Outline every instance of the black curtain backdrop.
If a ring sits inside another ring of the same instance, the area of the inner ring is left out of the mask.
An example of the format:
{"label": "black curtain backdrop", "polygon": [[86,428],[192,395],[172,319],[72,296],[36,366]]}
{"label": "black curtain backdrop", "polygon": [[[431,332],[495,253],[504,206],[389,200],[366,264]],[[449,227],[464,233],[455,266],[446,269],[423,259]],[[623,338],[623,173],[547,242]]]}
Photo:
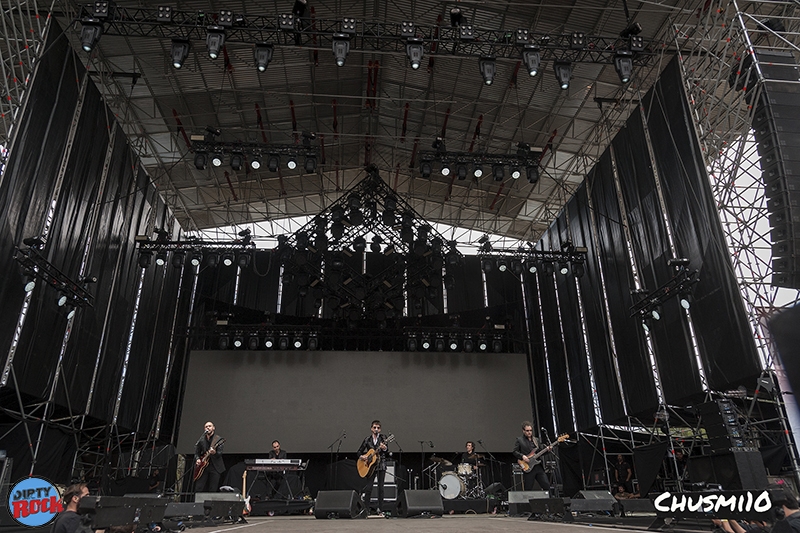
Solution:
{"label": "black curtain backdrop", "polygon": [[650,445],[637,447],[633,451],[633,456],[635,472],[639,485],[639,491],[642,496],[646,496],[649,492],[656,478],[670,445],[669,441],[659,442]]}
{"label": "black curtain backdrop", "polygon": [[598,262],[598,251],[591,229],[591,214],[586,181],[575,192],[574,200],[569,203],[567,208],[569,213],[570,229],[575,245],[587,248],[587,259],[584,276],[578,279],[584,313],[584,324],[599,403],[603,420],[610,424],[624,419],[624,407],[616,372],[614,368],[603,296],[600,272]]}
{"label": "black curtain backdrop", "polygon": [[532,404],[536,410],[534,420],[535,427],[542,426],[548,428],[551,434],[556,434],[553,419],[550,394],[551,389],[547,374],[546,361],[546,355],[543,342],[542,318],[538,287],[539,283],[538,275],[530,273],[526,270],[524,274],[524,283],[525,295],[528,305],[529,320],[528,324],[529,346],[529,362],[533,387],[532,392],[533,400]]}
{"label": "black curtain backdrop", "polygon": [[[570,377],[572,400],[576,419],[574,428],[585,430],[598,424],[594,411],[594,404],[587,357],[587,348],[584,343],[583,326],[580,310],[578,294],[574,276],[571,271],[564,275],[560,274],[557,267],[556,282],[567,369]],[[557,228],[553,244],[555,249],[562,249],[564,244],[575,239],[576,235],[570,236],[567,214],[576,210],[577,200],[573,197],[556,220],[553,228]],[[558,431],[564,431],[568,428],[560,426]]]}
{"label": "black curtain backdrop", "polygon": [[621,212],[618,202],[610,152],[606,151],[587,179],[592,198],[593,212],[598,234],[597,257],[604,275],[612,332],[628,413],[655,412],[658,402],[650,364],[640,334],[641,326],[629,316],[629,309],[632,304],[630,293],[633,282],[625,242]]}
{"label": "black curtain backdrop", "polygon": [[240,274],[239,304],[245,307],[273,314],[277,312],[277,301],[280,276],[280,265],[277,254],[267,250],[259,250],[252,255],[251,268],[245,269]]}
{"label": "black curtain backdrop", "polygon": [[[676,57],[671,61],[653,90],[644,101],[653,146],[660,148],[653,153],[662,184],[667,212],[670,218],[679,256],[691,259],[690,268],[699,270],[699,280],[693,292],[695,300],[690,311],[709,387],[714,390],[730,390],[742,385],[752,388],[761,370],[752,333],[737,284],[698,143],[696,138],[682,83],[679,65]],[[670,334],[675,335],[675,325],[671,325]],[[691,386],[695,389],[700,385],[696,383]]]}

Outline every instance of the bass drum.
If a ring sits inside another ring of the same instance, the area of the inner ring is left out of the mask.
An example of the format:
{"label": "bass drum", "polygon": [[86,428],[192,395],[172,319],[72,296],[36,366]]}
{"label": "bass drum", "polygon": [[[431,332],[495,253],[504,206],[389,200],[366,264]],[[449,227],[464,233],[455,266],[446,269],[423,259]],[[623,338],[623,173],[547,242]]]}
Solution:
{"label": "bass drum", "polygon": [[465,485],[455,472],[444,472],[439,481],[439,487],[440,493],[443,499],[451,500],[457,498],[465,493]]}

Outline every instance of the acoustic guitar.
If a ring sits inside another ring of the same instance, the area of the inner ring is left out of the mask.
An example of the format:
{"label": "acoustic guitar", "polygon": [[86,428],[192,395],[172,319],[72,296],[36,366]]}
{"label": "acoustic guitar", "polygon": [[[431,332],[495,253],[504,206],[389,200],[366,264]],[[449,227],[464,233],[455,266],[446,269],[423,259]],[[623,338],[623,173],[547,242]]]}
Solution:
{"label": "acoustic guitar", "polygon": [[[360,477],[365,478],[371,476],[380,460],[379,453],[382,450],[378,449],[369,449],[365,455],[367,456],[366,460],[359,459],[357,462],[357,467]],[[382,443],[391,443],[396,437],[392,434],[385,438]]]}
{"label": "acoustic guitar", "polygon": [[519,458],[517,461],[523,471],[528,472],[534,466],[540,462],[538,458],[552,450],[556,446],[562,442],[566,441],[569,437],[567,433],[561,435],[552,443],[545,448],[537,452],[533,452],[527,456],[529,459],[529,463]]}
{"label": "acoustic guitar", "polygon": [[208,466],[212,450],[215,450],[225,442],[225,438],[220,438],[219,440],[213,443],[209,449],[203,456],[200,460],[200,464],[195,464],[193,479],[196,482],[203,473],[207,466]]}

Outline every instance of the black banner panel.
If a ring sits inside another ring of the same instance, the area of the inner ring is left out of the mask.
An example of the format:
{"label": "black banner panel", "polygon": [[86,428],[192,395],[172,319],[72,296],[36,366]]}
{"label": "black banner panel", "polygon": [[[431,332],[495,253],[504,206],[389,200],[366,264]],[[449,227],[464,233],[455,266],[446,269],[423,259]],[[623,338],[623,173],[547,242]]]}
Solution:
{"label": "black banner panel", "polygon": [[553,412],[550,393],[551,388],[547,371],[546,359],[547,355],[544,349],[542,321],[542,311],[539,299],[538,274],[530,273],[526,270],[524,274],[524,289],[527,302],[529,319],[528,324],[528,334],[530,355],[529,360],[529,367],[531,374],[533,406],[536,417],[535,423],[548,428],[551,432],[557,430],[553,425]]}
{"label": "black banner panel", "polygon": [[646,109],[650,110],[647,120],[653,145],[659,147],[654,154],[662,185],[666,209],[669,215],[679,256],[690,259],[690,269],[699,271],[699,280],[693,291],[694,300],[690,312],[709,386],[714,390],[730,390],[742,385],[753,387],[761,370],[752,333],[733,270],[702,156],[694,132],[683,88],[678,62],[675,58],[662,74],[654,90],[646,99]]}
{"label": "black banner panel", "polygon": [[[479,256],[465,256],[463,263],[456,265],[447,265],[447,275],[452,276],[451,285],[447,290],[448,313],[461,313],[471,310],[484,308],[483,280]],[[445,279],[445,286],[449,280]],[[464,290],[467,286],[471,290]]]}
{"label": "black banner panel", "polygon": [[238,304],[243,307],[273,314],[277,312],[277,307],[281,266],[277,254],[267,250],[258,250],[253,254],[250,268],[242,269],[239,275],[239,285]]}
{"label": "black banner panel", "polygon": [[599,268],[597,251],[591,228],[591,216],[586,181],[583,182],[574,195],[574,201],[570,201],[567,207],[571,233],[575,246],[584,246],[587,250],[587,261],[584,265],[584,275],[577,278],[580,289],[589,355],[603,421],[610,424],[622,421],[625,415],[623,401],[616,372],[614,366],[607,324],[607,319],[602,290],[602,281]]}
{"label": "black banner panel", "polygon": [[[645,289],[652,292],[670,280],[674,275],[674,270],[666,264],[673,256],[669,246],[669,241],[651,165],[646,133],[638,109],[631,116],[612,142],[613,151],[628,222],[632,248],[637,268]],[[661,320],[650,320],[650,328],[662,387],[666,402],[676,403],[703,392],[685,318],[678,305],[663,305]],[[642,332],[641,324],[637,324],[638,331]]]}
{"label": "black banner panel", "polygon": [[586,180],[589,185],[598,237],[597,257],[604,276],[613,338],[622,382],[622,386],[629,413],[656,412],[658,401],[650,363],[640,333],[641,327],[630,315],[629,309],[632,304],[630,292],[633,282],[627,251],[621,211],[619,205],[610,152],[606,151]]}
{"label": "black banner panel", "polygon": [[483,440],[487,449],[494,451],[509,451],[522,421],[528,418],[531,410],[525,354],[402,352],[347,352],[257,351],[237,352],[193,351],[190,357],[178,445],[179,453],[191,453],[206,421],[214,422],[219,434],[226,438],[225,453],[254,453],[267,452],[273,439],[279,439],[283,447],[293,453],[327,452],[329,444],[346,432],[341,452],[353,453],[368,434],[372,419],[381,419],[384,434],[395,433],[398,442],[389,448],[396,453],[400,447],[412,450],[418,441],[434,442],[436,451],[459,451],[467,440]]}

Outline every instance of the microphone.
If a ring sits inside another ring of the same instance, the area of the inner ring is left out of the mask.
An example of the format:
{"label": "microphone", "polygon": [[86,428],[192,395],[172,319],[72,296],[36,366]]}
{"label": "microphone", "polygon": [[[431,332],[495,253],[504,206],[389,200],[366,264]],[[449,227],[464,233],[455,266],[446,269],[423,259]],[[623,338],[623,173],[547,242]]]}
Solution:
{"label": "microphone", "polygon": [[432,441],[428,441],[429,444],[431,448],[434,448],[434,445]]}
{"label": "microphone", "polygon": [[209,429],[208,431],[207,429],[203,431],[205,432],[203,433],[204,435],[209,433]]}
{"label": "microphone", "polygon": [[483,445],[483,441],[480,439],[478,439],[477,442],[482,445]]}
{"label": "microphone", "polygon": [[346,430],[343,430],[342,438],[344,438],[342,439],[346,438]]}
{"label": "microphone", "polygon": [[547,429],[544,427],[542,427],[540,428],[543,433],[547,433]]}

